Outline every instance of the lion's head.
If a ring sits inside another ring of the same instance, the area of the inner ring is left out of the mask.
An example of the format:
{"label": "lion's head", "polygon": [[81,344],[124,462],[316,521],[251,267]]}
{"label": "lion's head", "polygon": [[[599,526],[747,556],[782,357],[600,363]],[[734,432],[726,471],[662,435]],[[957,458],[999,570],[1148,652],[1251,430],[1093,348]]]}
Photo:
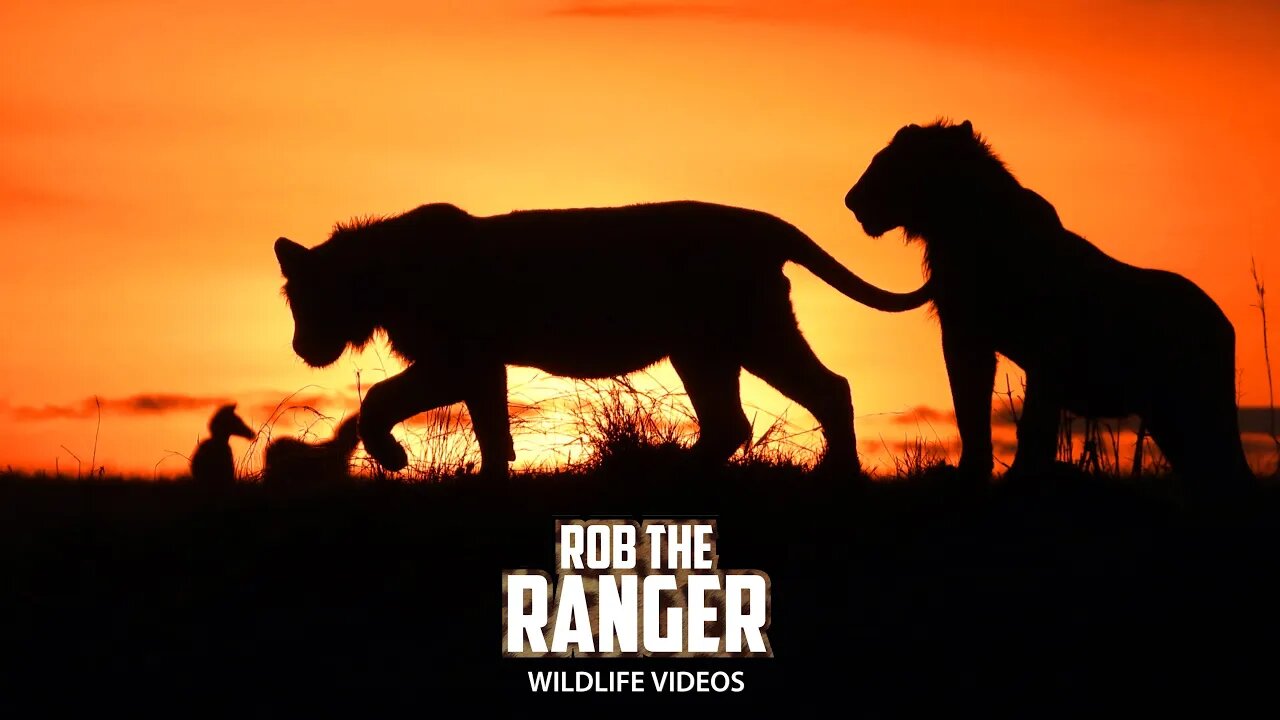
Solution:
{"label": "lion's head", "polygon": [[878,237],[895,228],[902,227],[910,237],[921,236],[947,209],[951,199],[965,194],[980,172],[989,172],[994,165],[1003,168],[967,120],[957,126],[942,121],[924,126],[912,124],[900,129],[886,147],[878,153],[845,198],[845,206],[853,212],[868,235]]}
{"label": "lion's head", "polygon": [[294,319],[293,350],[311,367],[323,367],[336,362],[349,344],[359,346],[367,343],[374,329],[362,315],[354,301],[348,278],[351,269],[322,256],[320,249],[309,249],[282,236],[274,245],[275,253],[285,280],[284,293]]}

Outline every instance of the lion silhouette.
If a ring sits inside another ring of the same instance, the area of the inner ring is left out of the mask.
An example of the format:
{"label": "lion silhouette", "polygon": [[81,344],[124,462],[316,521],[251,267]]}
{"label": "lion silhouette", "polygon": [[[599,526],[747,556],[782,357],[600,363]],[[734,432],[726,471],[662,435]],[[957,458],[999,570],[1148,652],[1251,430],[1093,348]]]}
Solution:
{"label": "lion silhouette", "polygon": [[1042,470],[1054,460],[1061,409],[1086,417],[1140,416],[1174,469],[1186,477],[1252,479],[1240,439],[1235,391],[1235,330],[1220,308],[1198,286],[1176,273],[1125,265],[1063,226],[1052,204],[1019,183],[967,121],[957,125],[941,122],[903,127],[875,157],[844,200],[867,234],[876,237],[901,226],[909,240],[922,240],[962,444],[961,471],[986,476],[992,471],[991,408],[996,352],[1017,363],[1026,373],[1025,403],[1017,428],[1017,452],[1010,471],[1013,477]]}
{"label": "lion silhouette", "polygon": [[235,436],[251,439],[256,435],[237,414],[235,403],[221,406],[211,417],[209,424],[210,437],[200,442],[192,456],[190,463],[190,468],[193,480],[200,484],[208,486],[224,486],[234,484],[236,479],[234,461],[229,442],[230,437]]}
{"label": "lion silhouette", "polygon": [[330,440],[317,443],[308,443],[298,438],[286,437],[273,439],[264,452],[263,483],[272,486],[311,485],[339,482],[350,478],[350,460],[358,443],[358,415],[352,415],[341,422]]}
{"label": "lion silhouette", "polygon": [[783,264],[794,261],[854,300],[884,311],[906,311],[927,302],[926,288],[903,294],[884,291],[856,277],[794,226],[762,212],[700,202],[669,202],[621,207],[519,211],[497,216],[473,216],[450,204],[424,205],[401,215],[338,225],[327,240],[312,250],[282,237],[274,245],[294,323],[293,349],[308,365],[319,367],[334,363],[348,346],[363,347],[380,328],[408,369],[371,387],[360,412],[360,436],[370,456],[392,472],[407,465],[406,453],[390,434],[394,424],[423,411],[459,402],[467,404],[480,449],[482,471],[502,476],[515,456],[508,421],[506,365],[521,365],[575,378],[606,378],[630,373],[668,358],[684,384],[701,427],[693,456],[721,463],[749,439],[750,427],[739,400],[740,371],[744,368],[809,410],[821,424],[826,440],[823,467],[859,470],[848,382],[822,365],[802,336],[792,310]]}

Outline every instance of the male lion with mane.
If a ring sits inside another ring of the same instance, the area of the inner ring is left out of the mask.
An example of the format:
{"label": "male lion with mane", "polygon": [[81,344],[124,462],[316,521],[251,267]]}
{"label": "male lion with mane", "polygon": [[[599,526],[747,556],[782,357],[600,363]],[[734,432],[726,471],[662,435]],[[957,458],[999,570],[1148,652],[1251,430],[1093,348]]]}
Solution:
{"label": "male lion with mane", "polygon": [[739,396],[740,371],[744,368],[812,412],[827,438],[823,465],[841,471],[859,471],[848,382],[820,363],[801,334],[792,310],[783,264],[795,261],[852,299],[886,312],[917,308],[928,300],[925,287],[904,295],[881,290],[856,277],[791,224],[759,211],[695,202],[672,202],[622,207],[523,211],[476,218],[451,204],[427,204],[402,215],[338,226],[328,240],[311,250],[283,237],[274,244],[294,322],[293,349],[308,365],[319,367],[334,363],[348,346],[363,347],[378,329],[384,330],[394,351],[410,364],[402,373],[370,387],[360,412],[359,435],[370,455],[392,472],[407,466],[407,454],[390,433],[396,423],[430,409],[463,401],[470,414],[486,474],[502,476],[515,456],[508,422],[506,365],[521,365],[579,379],[624,375],[669,358],[684,385],[700,423],[694,456],[721,463],[751,437]]}
{"label": "male lion with mane", "polygon": [[872,162],[844,199],[868,235],[876,237],[901,226],[909,240],[922,240],[962,444],[961,472],[986,477],[992,472],[991,405],[997,352],[1018,364],[1026,374],[1025,402],[1017,428],[1017,451],[1010,472],[1013,477],[1040,472],[1054,462],[1061,409],[1086,417],[1140,416],[1175,471],[1198,481],[1218,477],[1241,482],[1253,480],[1241,445],[1235,390],[1234,328],[1218,306],[1198,286],[1176,273],[1125,265],[1062,225],[1052,204],[1020,184],[967,122],[904,126]]}

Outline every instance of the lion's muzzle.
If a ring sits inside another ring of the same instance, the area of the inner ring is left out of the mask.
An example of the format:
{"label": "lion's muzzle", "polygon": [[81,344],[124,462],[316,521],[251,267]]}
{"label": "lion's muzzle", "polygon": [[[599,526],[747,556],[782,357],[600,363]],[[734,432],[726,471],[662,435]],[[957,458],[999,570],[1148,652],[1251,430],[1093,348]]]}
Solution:
{"label": "lion's muzzle", "polygon": [[295,336],[292,344],[295,353],[310,367],[321,368],[331,365],[339,359],[345,349],[345,344],[336,346],[324,346],[307,342]]}

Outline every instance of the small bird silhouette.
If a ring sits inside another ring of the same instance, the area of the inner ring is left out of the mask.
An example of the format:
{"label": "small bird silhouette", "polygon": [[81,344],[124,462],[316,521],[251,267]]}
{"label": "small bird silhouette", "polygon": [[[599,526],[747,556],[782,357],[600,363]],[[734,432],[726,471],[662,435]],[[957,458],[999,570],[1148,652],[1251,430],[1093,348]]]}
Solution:
{"label": "small bird silhouette", "polygon": [[191,460],[191,473],[194,481],[205,486],[227,486],[235,483],[235,466],[229,443],[230,436],[237,436],[249,439],[255,438],[255,434],[236,413],[236,404],[229,404],[218,409],[211,418],[209,424],[210,437],[200,442]]}

